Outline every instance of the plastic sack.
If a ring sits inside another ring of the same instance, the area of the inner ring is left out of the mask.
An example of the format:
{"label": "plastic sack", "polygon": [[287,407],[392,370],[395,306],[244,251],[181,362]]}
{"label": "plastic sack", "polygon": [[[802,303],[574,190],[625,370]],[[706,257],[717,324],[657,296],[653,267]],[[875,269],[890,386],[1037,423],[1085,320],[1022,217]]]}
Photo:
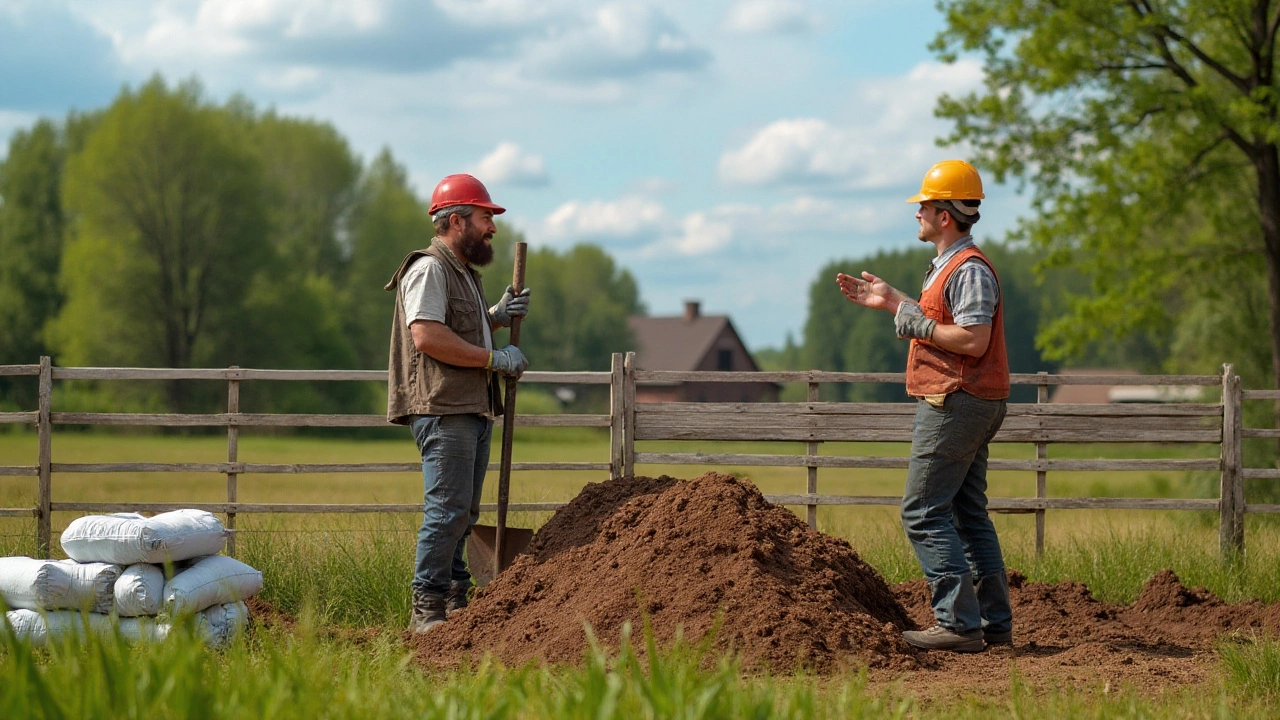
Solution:
{"label": "plastic sack", "polygon": [[117,565],[104,563],[78,563],[68,560],[59,561],[34,559],[26,557],[0,558],[0,596],[10,608],[38,610],[70,609],[109,613],[114,603],[113,586],[123,570]]}
{"label": "plastic sack", "polygon": [[204,610],[196,615],[197,631],[207,644],[218,647],[230,642],[247,627],[249,615],[248,607],[243,601],[239,602],[215,605]]}
{"label": "plastic sack", "polygon": [[261,572],[229,556],[216,555],[201,559],[173,577],[164,586],[164,609],[167,614],[174,616],[198,612],[215,605],[238,602],[253,596],[263,589],[263,581]]}
{"label": "plastic sack", "polygon": [[128,566],[140,563],[162,564],[167,561],[177,561],[219,553],[225,545],[227,533],[216,516],[204,510],[184,509],[161,514],[148,518],[136,513],[84,516],[71,522],[61,536],[61,546],[70,558],[83,562],[96,561]]}
{"label": "plastic sack", "polygon": [[116,614],[122,617],[151,616],[159,614],[162,608],[165,582],[164,572],[159,566],[145,563],[139,563],[124,569],[114,586],[114,606]]}
{"label": "plastic sack", "polygon": [[41,647],[67,636],[84,637],[86,632],[105,637],[118,629],[122,637],[131,642],[139,642],[163,639],[167,635],[168,627],[158,623],[152,618],[127,618],[116,620],[113,616],[96,613],[82,613],[75,611],[51,611],[42,613],[27,609],[6,612],[6,618],[16,638],[35,647]]}

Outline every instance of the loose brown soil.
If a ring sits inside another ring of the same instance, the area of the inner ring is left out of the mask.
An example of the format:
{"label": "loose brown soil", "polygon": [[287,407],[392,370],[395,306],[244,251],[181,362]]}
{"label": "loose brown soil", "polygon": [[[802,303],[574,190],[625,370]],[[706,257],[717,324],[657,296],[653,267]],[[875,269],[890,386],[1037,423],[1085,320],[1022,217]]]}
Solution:
{"label": "loose brown soil", "polygon": [[470,607],[427,635],[410,639],[421,663],[445,666],[490,655],[512,666],[530,662],[578,664],[588,647],[587,624],[606,650],[616,648],[626,623],[637,640],[646,618],[660,646],[669,645],[679,633],[696,641],[714,630],[713,648],[737,653],[747,671],[837,673],[866,665],[877,684],[899,684],[924,697],[1004,693],[1014,676],[1036,688],[1075,686],[1102,692],[1128,684],[1147,694],[1207,680],[1215,670],[1215,649],[1224,637],[1245,641],[1280,630],[1280,603],[1225,603],[1204,589],[1189,590],[1167,569],[1151,578],[1131,607],[1098,602],[1082,583],[1029,583],[1017,570],[1009,573],[1015,623],[1015,646],[995,646],[975,655],[916,652],[901,640],[902,630],[932,625],[927,586],[922,579],[890,587],[844,540],[812,531],[791,511],[768,503],[752,484],[712,472],[694,480],[637,477],[592,484],[537,532],[530,550],[475,597]]}

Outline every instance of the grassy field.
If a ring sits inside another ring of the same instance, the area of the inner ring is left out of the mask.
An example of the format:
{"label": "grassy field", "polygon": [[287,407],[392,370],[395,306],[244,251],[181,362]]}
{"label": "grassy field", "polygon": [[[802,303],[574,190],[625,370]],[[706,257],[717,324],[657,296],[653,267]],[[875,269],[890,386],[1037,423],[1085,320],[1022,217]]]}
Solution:
{"label": "grassy field", "polygon": [[[654,667],[643,667],[627,654],[593,656],[583,669],[481,667],[429,673],[410,663],[399,633],[407,621],[414,532],[420,517],[408,515],[241,516],[238,554],[265,574],[265,600],[304,619],[294,630],[266,629],[224,651],[211,652],[182,637],[154,646],[129,647],[110,640],[41,651],[11,645],[0,654],[0,717],[449,717],[454,718],[649,717],[1090,717],[1275,717],[1280,689],[1280,644],[1224,647],[1221,683],[1151,700],[1122,691],[1101,697],[1066,689],[1049,697],[1018,689],[1004,697],[961,697],[953,703],[921,705],[907,688],[869,690],[864,678],[742,677],[729,658],[715,671],[700,670],[697,647],[671,648]],[[1032,516],[997,516],[1008,563],[1035,580],[1085,582],[1101,600],[1130,602],[1152,572],[1171,567],[1189,586],[1204,585],[1228,600],[1280,598],[1280,530],[1265,519],[1249,519],[1247,556],[1225,565],[1217,559],[1217,520],[1202,513],[1114,511],[1050,511],[1046,553],[1036,558]],[[416,473],[351,475],[242,475],[239,496],[248,502],[418,502],[422,478]],[[159,437],[65,433],[54,437],[54,462],[217,462],[226,458],[224,437]],[[190,474],[110,475],[55,475],[55,500],[220,501],[226,490],[223,476]],[[892,582],[920,576],[892,507],[821,508],[820,529],[844,537]],[[413,462],[416,453],[409,439],[356,440],[247,436],[240,441],[240,459],[249,462]],[[1206,480],[1183,473],[1063,473],[1049,474],[1050,495],[1176,497],[1202,495]],[[516,461],[607,460],[607,437],[592,431],[517,432]],[[587,482],[604,480],[602,473],[522,473],[513,477],[512,500],[568,500]],[[819,472],[822,492],[876,495],[900,495],[904,471],[824,471]],[[803,492],[803,468],[715,468],[749,478],[767,492]],[[34,522],[0,518],[0,555],[34,552]],[[1171,451],[1157,446],[1115,447],[1052,448],[1051,457],[1158,457]],[[34,465],[36,439],[30,434],[0,434],[0,465]],[[0,507],[31,506],[35,501],[34,477],[0,477]],[[992,495],[1033,495],[1034,473],[994,473]],[[823,446],[823,454],[891,455],[904,452],[901,445]],[[703,452],[801,452],[798,444],[769,446],[719,443]],[[693,477],[709,467],[640,467],[640,474]],[[537,527],[549,514],[513,514],[512,524]],[[999,446],[1000,457],[1031,457],[1031,447]],[[1178,456],[1212,455],[1213,448],[1193,448]],[[58,514],[53,527],[60,530],[73,516]],[[658,448],[694,450],[689,444],[665,443]],[[486,500],[493,500],[495,474],[490,474]],[[360,628],[354,634],[325,629]]]}

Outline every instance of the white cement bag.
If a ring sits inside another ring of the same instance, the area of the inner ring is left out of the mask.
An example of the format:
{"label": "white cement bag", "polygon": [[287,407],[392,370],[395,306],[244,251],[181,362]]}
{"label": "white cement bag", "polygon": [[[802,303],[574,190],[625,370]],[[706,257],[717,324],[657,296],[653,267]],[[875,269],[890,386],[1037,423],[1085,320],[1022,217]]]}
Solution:
{"label": "white cement bag", "polygon": [[245,602],[220,604],[209,607],[196,615],[197,630],[206,643],[215,647],[224,645],[232,640],[244,630],[248,623],[249,612]]}
{"label": "white cement bag", "polygon": [[73,521],[61,535],[61,545],[69,557],[82,562],[92,561],[109,562],[125,566],[140,563],[162,564],[167,561],[177,561],[219,553],[225,545],[227,533],[218,518],[211,513],[202,510],[182,509],[146,518],[136,513],[84,516]]}
{"label": "white cement bag", "polygon": [[0,558],[0,594],[9,608],[40,610],[70,609],[109,613],[114,603],[113,587],[122,570],[118,565],[103,563],[78,563],[71,561],[40,560],[24,557]]}
{"label": "white cement bag", "polygon": [[198,612],[215,605],[238,602],[253,596],[262,590],[263,582],[261,572],[231,557],[215,555],[200,560],[176,575],[165,584],[164,595],[164,606],[166,614],[174,616]]}
{"label": "white cement bag", "polygon": [[160,566],[144,563],[128,566],[120,575],[114,586],[114,605],[116,614],[122,617],[151,616],[158,615],[162,608],[165,580],[163,571]]}
{"label": "white cement bag", "polygon": [[87,632],[104,637],[109,636],[117,627],[122,637],[131,642],[162,640],[168,632],[168,627],[158,623],[152,618],[127,618],[116,621],[112,616],[98,613],[83,614],[76,611],[51,611],[43,613],[25,609],[6,612],[6,617],[16,637],[36,647],[42,647],[69,635],[83,637]]}

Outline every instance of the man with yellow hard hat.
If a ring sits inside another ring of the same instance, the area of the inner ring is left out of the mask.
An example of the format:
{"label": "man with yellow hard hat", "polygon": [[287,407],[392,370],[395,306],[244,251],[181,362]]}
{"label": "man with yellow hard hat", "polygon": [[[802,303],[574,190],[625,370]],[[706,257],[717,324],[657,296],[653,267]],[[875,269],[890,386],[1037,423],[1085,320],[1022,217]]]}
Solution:
{"label": "man with yellow hard hat", "polygon": [[843,295],[858,305],[893,312],[898,337],[911,340],[906,373],[907,392],[917,400],[909,468],[901,509],[903,526],[929,583],[936,624],[927,630],[904,632],[905,641],[920,649],[978,653],[988,644],[1012,644],[1012,621],[1006,573],[997,535],[986,508],[987,468],[990,441],[1003,423],[1010,386],[999,281],[990,261],[974,243],[969,228],[980,219],[979,205],[984,197],[980,175],[972,165],[961,160],[947,160],[934,165],[925,176],[919,193],[907,200],[918,205],[919,240],[934,244],[938,255],[931,263],[918,302],[867,271],[857,278],[841,273],[836,276]]}

